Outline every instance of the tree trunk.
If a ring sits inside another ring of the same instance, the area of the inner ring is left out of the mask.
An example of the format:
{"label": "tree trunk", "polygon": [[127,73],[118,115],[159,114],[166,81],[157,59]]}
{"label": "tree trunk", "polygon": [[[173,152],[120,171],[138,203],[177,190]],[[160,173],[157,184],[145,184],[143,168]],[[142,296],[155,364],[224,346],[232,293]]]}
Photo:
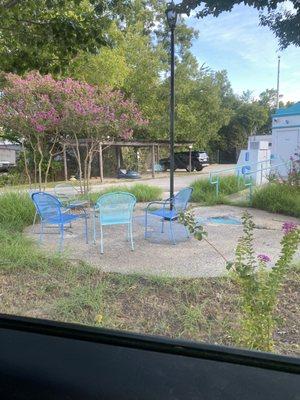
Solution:
{"label": "tree trunk", "polygon": [[74,149],[75,158],[76,158],[79,170],[79,175],[80,189],[81,193],[83,193],[82,178],[82,171],[81,160],[79,144],[78,139],[76,134],[75,133],[76,148],[76,152]]}
{"label": "tree trunk", "polygon": [[91,171],[93,158],[94,158],[94,154],[98,145],[98,142],[94,143],[93,141],[89,151],[88,168],[88,172],[87,176],[88,180],[88,188],[90,188]]}
{"label": "tree trunk", "polygon": [[34,183],[36,187],[37,181],[37,166],[36,153],[35,149],[33,149],[33,153],[34,169]]}
{"label": "tree trunk", "polygon": [[86,156],[84,160],[84,193],[87,193],[88,191],[88,187],[87,172],[87,163],[88,165],[87,158],[89,156]]}
{"label": "tree trunk", "polygon": [[36,150],[34,146],[33,145],[32,141],[30,139],[30,145],[32,149],[33,154],[34,170],[34,184],[36,188],[37,182],[37,165]]}
{"label": "tree trunk", "polygon": [[22,141],[22,149],[24,156],[24,163],[25,171],[28,181],[30,187],[31,189],[31,177],[28,169],[27,160],[26,150],[24,145],[24,141]]}
{"label": "tree trunk", "polygon": [[37,140],[37,145],[40,156],[40,159],[38,165],[38,179],[39,189],[41,192],[42,186],[42,165],[44,157],[43,154],[39,138]]}
{"label": "tree trunk", "polygon": [[53,150],[56,144],[56,140],[55,140],[50,149],[50,153],[49,151],[50,156],[48,161],[46,170],[45,175],[44,182],[44,186],[46,189],[47,180],[49,172],[53,158],[54,154],[53,155]]}
{"label": "tree trunk", "polygon": [[44,183],[44,187],[46,190],[47,180],[48,176],[52,161],[53,157],[53,156],[50,152],[50,156],[48,161],[46,170],[45,174]]}

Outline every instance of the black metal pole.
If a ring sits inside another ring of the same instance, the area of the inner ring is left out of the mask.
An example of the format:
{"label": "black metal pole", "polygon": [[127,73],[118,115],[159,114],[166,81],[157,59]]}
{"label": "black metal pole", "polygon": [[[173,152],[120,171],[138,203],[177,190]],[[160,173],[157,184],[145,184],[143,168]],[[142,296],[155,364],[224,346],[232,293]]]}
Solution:
{"label": "black metal pole", "polygon": [[174,128],[175,106],[175,76],[174,78],[175,72],[175,55],[174,32],[174,28],[171,28],[171,65],[170,88],[170,199],[171,197],[170,207],[171,211],[173,207],[173,201],[172,201],[174,194]]}

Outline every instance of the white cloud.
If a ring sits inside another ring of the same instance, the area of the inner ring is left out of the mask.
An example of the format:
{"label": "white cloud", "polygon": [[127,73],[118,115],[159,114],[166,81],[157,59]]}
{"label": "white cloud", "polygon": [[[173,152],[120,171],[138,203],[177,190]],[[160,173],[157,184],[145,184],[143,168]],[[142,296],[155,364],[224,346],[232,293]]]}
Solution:
{"label": "white cloud", "polygon": [[[236,7],[230,12],[221,14],[218,18],[210,17],[200,20],[193,18],[188,19],[189,24],[194,26],[200,31],[199,38],[193,43],[193,52],[198,57],[200,62],[206,62],[212,69],[227,69],[234,88],[238,93],[247,89],[254,90],[255,93],[259,93],[267,88],[276,87],[278,47],[278,42],[273,33],[266,27],[259,26],[259,12],[254,9],[241,5]],[[285,100],[300,100],[299,60],[300,49],[292,46],[281,52],[282,90]],[[284,6],[290,7],[288,2]]]}

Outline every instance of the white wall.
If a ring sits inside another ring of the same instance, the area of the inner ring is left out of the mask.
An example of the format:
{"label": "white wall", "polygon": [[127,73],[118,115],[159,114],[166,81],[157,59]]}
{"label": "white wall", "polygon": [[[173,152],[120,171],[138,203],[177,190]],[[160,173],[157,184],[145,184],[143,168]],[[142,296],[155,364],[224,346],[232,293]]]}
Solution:
{"label": "white wall", "polygon": [[0,162],[7,161],[11,163],[11,164],[15,164],[16,162],[16,151],[8,148],[2,147],[0,147]]}
{"label": "white wall", "polygon": [[[295,152],[300,151],[300,115],[293,115],[291,116],[287,116],[273,117],[272,140],[272,145],[273,165],[274,165],[290,161],[290,157],[294,157]],[[286,176],[288,171],[289,170],[283,166],[278,169],[278,171],[281,175]]]}

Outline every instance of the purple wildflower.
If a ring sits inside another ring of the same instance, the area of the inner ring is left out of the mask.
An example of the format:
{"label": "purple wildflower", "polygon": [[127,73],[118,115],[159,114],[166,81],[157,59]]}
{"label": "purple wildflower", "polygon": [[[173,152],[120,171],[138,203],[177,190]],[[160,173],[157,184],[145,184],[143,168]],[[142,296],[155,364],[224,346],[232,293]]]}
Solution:
{"label": "purple wildflower", "polygon": [[260,260],[258,261],[264,262],[266,263],[271,261],[270,257],[268,255],[262,254],[260,254],[256,257]]}
{"label": "purple wildflower", "polygon": [[282,229],[285,235],[290,233],[291,232],[295,231],[297,228],[297,224],[294,224],[296,223],[286,221],[286,222],[283,223]]}

